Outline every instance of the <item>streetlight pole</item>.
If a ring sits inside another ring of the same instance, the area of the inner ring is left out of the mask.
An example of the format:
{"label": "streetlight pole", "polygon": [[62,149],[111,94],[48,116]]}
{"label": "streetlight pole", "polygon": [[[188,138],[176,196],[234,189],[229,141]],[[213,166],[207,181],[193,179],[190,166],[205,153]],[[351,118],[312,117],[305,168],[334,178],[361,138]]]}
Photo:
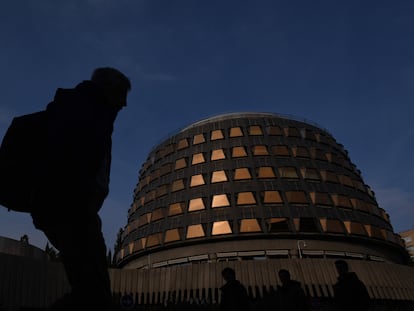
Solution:
{"label": "streetlight pole", "polygon": [[302,259],[302,253],[301,244],[302,242],[302,247],[305,248],[307,246],[305,241],[303,240],[298,240],[297,242],[297,246],[298,250],[299,258]]}

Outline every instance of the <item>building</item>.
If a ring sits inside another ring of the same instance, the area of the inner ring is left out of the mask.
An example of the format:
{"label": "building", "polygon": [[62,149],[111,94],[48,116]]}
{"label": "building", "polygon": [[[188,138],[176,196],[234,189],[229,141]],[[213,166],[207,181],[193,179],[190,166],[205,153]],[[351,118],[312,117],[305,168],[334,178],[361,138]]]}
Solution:
{"label": "building", "polygon": [[399,263],[407,263],[408,257],[400,236],[394,233],[388,214],[378,205],[373,191],[364,183],[361,173],[351,161],[346,150],[328,131],[314,124],[275,114],[265,113],[236,113],[221,115],[197,122],[185,128],[167,139],[152,150],[142,167],[122,239],[122,248],[117,255],[118,267],[141,269],[205,262],[267,260],[282,258],[338,258]]}
{"label": "building", "polygon": [[400,235],[404,241],[405,243],[406,248],[411,258],[411,261],[414,261],[414,229],[412,229],[410,230],[404,231],[400,233]]}

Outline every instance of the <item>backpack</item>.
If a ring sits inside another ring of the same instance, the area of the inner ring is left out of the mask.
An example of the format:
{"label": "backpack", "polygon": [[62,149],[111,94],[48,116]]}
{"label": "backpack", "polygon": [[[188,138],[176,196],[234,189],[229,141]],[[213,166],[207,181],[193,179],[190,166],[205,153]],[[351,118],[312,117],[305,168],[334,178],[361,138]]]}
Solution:
{"label": "backpack", "polygon": [[14,211],[30,213],[32,198],[41,168],[39,164],[41,159],[44,159],[46,136],[46,111],[41,111],[13,118],[4,136],[0,148],[0,205]]}

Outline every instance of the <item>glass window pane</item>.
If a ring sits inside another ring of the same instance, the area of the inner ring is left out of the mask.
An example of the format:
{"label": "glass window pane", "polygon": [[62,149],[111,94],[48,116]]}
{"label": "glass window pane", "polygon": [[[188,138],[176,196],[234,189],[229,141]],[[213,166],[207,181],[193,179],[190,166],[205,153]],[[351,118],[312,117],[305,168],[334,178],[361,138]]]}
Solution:
{"label": "glass window pane", "polygon": [[175,170],[181,169],[186,167],[187,165],[186,159],[185,158],[181,158],[181,159],[176,160],[175,165]]}
{"label": "glass window pane", "polygon": [[197,225],[192,225],[188,226],[186,238],[189,239],[193,238],[202,237],[205,235],[204,230],[201,224],[195,224]]}
{"label": "glass window pane", "polygon": [[261,127],[257,125],[254,125],[249,127],[249,135],[263,135],[263,133]]}
{"label": "glass window pane", "polygon": [[328,193],[314,192],[310,192],[310,196],[313,203],[313,204],[318,205],[331,206],[332,204],[332,202],[329,194]]}
{"label": "glass window pane", "polygon": [[212,201],[212,208],[221,207],[229,206],[230,204],[228,198],[226,194],[220,194],[218,195],[214,195]]}
{"label": "glass window pane", "polygon": [[188,210],[189,212],[199,210],[205,209],[204,203],[202,198],[194,198],[196,199],[191,199],[189,202],[189,206]]}
{"label": "glass window pane", "polygon": [[335,205],[339,207],[348,208],[352,208],[352,205],[350,200],[347,196],[335,194],[332,194],[332,198],[333,200]]}
{"label": "glass window pane", "polygon": [[192,158],[192,165],[198,164],[200,163],[204,163],[205,161],[205,159],[203,153],[196,153],[198,154],[194,154]]}
{"label": "glass window pane", "polygon": [[228,221],[219,221],[213,223],[212,231],[212,235],[218,235],[227,234],[231,234],[232,232],[231,228]]}
{"label": "glass window pane", "polygon": [[185,137],[184,139],[182,139],[178,142],[177,149],[178,150],[183,149],[189,146],[188,141]]}
{"label": "glass window pane", "polygon": [[325,232],[338,233],[343,233],[344,231],[343,224],[340,220],[336,219],[320,219],[322,227]]}
{"label": "glass window pane", "polygon": [[182,179],[178,180],[175,180],[172,184],[172,188],[171,190],[172,192],[184,189],[184,180]]}
{"label": "glass window pane", "polygon": [[193,139],[193,143],[194,145],[202,143],[206,142],[205,141],[204,134],[197,134],[199,135],[195,135]]}
{"label": "glass window pane", "polygon": [[163,209],[161,208],[159,208],[155,210],[152,213],[152,222],[156,221],[163,218],[164,217],[163,213]]}
{"label": "glass window pane", "polygon": [[174,229],[167,230],[165,234],[165,238],[164,242],[167,243],[171,242],[178,241],[181,239],[180,234],[180,232],[178,228],[174,228]]}
{"label": "glass window pane", "polygon": [[365,230],[365,228],[361,223],[348,221],[344,221],[344,224],[346,229],[349,234],[361,235],[365,235],[366,236],[367,234]]}
{"label": "glass window pane", "polygon": [[205,182],[202,174],[197,174],[199,175],[195,175],[191,176],[190,187],[193,187],[203,185],[205,184]]}
{"label": "glass window pane", "polygon": [[268,134],[268,135],[275,136],[282,136],[283,134],[283,133],[280,127],[276,126],[270,126],[266,128],[266,130]]}
{"label": "glass window pane", "polygon": [[264,191],[264,199],[263,197],[264,203],[283,203],[283,201],[280,195],[279,191]]}
{"label": "glass window pane", "polygon": [[169,211],[168,216],[172,216],[180,214],[184,213],[183,212],[184,206],[184,202],[178,202],[176,203],[170,204],[169,209]]}
{"label": "glass window pane", "polygon": [[211,157],[211,159],[212,161],[224,159],[226,158],[224,153],[223,149],[218,149],[216,150],[212,150]]}
{"label": "glass window pane", "polygon": [[298,204],[307,204],[308,202],[306,198],[305,192],[301,191],[288,191],[284,194],[286,194],[287,200],[289,203]]}
{"label": "glass window pane", "polygon": [[257,219],[242,219],[241,221],[240,228],[240,232],[260,232],[262,231]]}
{"label": "glass window pane", "polygon": [[244,147],[243,146],[239,146],[237,147],[233,147],[232,152],[232,157],[243,157],[247,156],[247,153]]}
{"label": "glass window pane", "polygon": [[150,247],[160,245],[161,241],[161,233],[155,233],[157,234],[153,234],[147,237],[147,247]]}
{"label": "glass window pane", "polygon": [[223,139],[224,137],[222,130],[215,130],[211,132],[211,140],[214,140]]}
{"label": "glass window pane", "polygon": [[264,155],[268,155],[269,154],[266,146],[264,145],[256,145],[258,146],[253,146],[253,154],[256,156]]}
{"label": "glass window pane", "polygon": [[295,167],[282,167],[280,168],[279,169],[279,173],[281,178],[298,178],[298,175]]}
{"label": "glass window pane", "polygon": [[239,192],[237,196],[237,205],[251,204],[255,204],[256,202],[256,201],[252,192]]}
{"label": "glass window pane", "polygon": [[295,224],[297,224],[296,229],[297,231],[304,232],[320,232],[320,230],[316,222],[316,219],[314,218],[308,217],[304,217],[302,218],[294,219]]}
{"label": "glass window pane", "polygon": [[308,151],[307,148],[303,147],[293,147],[292,150],[293,155],[296,157],[298,157],[309,158],[310,156]]}
{"label": "glass window pane", "polygon": [[289,223],[287,218],[272,218],[268,220],[268,231],[271,232],[287,232],[291,231],[290,228]]}
{"label": "glass window pane", "polygon": [[288,146],[284,145],[275,145],[277,146],[272,146],[272,153],[277,156],[290,156]]}
{"label": "glass window pane", "polygon": [[252,178],[248,168],[237,168],[236,170],[235,168],[234,179],[235,180],[251,179]]}
{"label": "glass window pane", "polygon": [[243,133],[240,127],[234,127],[230,129],[230,137],[236,137],[243,136]]}
{"label": "glass window pane", "polygon": [[291,127],[287,127],[289,128],[283,128],[285,135],[291,137],[300,137],[300,134],[297,128]]}
{"label": "glass window pane", "polygon": [[276,177],[272,167],[259,167],[258,172],[258,178],[274,178]]}
{"label": "glass window pane", "polygon": [[215,171],[212,173],[211,182],[211,183],[224,182],[228,180],[226,175],[225,171]]}
{"label": "glass window pane", "polygon": [[315,180],[320,180],[320,178],[318,174],[316,169],[310,168],[301,168],[301,173],[304,179]]}
{"label": "glass window pane", "polygon": [[337,175],[334,172],[330,171],[320,171],[321,176],[323,181],[326,182],[339,183]]}

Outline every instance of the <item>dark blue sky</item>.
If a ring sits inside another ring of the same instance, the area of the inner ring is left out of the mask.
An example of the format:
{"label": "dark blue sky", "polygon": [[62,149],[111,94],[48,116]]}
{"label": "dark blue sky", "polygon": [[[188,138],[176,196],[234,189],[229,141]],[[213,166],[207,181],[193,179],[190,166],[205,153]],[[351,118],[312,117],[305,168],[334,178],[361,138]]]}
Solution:
{"label": "dark blue sky", "polygon": [[[3,3],[0,13],[0,86],[0,136],[4,133],[13,116],[43,109],[52,98],[57,87],[69,88],[88,78],[95,67],[112,65],[129,75],[133,84],[128,107],[120,113],[115,125],[111,185],[110,194],[101,212],[107,244],[112,249],[119,228],[127,223],[127,210],[132,202],[132,192],[138,180],[138,172],[149,151],[164,138],[189,124],[220,113],[243,111],[274,112],[311,120],[327,130],[348,150],[352,161],[362,172],[364,180],[375,192],[379,203],[390,215],[395,231],[411,229],[414,225],[413,163],[414,145],[413,104],[414,90],[414,1],[341,1],[211,0],[207,1],[185,0],[26,0]],[[26,232],[32,243],[43,248],[47,241],[41,232],[35,230],[28,215],[7,212],[0,208],[0,235],[18,239]]]}

